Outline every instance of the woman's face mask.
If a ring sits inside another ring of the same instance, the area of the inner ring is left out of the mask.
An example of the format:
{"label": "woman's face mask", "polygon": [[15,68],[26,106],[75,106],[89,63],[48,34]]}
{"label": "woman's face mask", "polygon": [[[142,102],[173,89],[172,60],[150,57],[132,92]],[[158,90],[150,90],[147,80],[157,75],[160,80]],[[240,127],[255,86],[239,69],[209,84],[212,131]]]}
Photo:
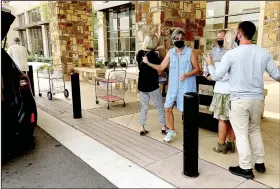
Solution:
{"label": "woman's face mask", "polygon": [[181,34],[180,34],[178,35],[177,35],[173,41],[174,45],[178,48],[181,48],[185,46],[184,39],[185,41],[185,37]]}
{"label": "woman's face mask", "polygon": [[185,46],[185,44],[183,40],[176,40],[175,42],[174,40],[174,44],[177,48],[181,48]]}
{"label": "woman's face mask", "polygon": [[221,47],[223,47],[224,43],[224,40],[217,40],[218,45]]}

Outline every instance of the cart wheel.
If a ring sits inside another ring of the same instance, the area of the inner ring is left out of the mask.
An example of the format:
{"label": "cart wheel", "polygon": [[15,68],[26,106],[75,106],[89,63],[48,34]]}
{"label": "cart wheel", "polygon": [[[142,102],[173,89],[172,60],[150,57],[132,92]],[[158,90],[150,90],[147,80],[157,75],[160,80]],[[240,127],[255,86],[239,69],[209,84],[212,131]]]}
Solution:
{"label": "cart wheel", "polygon": [[69,97],[69,93],[67,89],[65,89],[64,94],[65,98],[68,98]]}
{"label": "cart wheel", "polygon": [[39,93],[39,97],[42,97],[42,95],[43,94]]}
{"label": "cart wheel", "polygon": [[107,107],[108,111],[110,107],[109,106],[108,104]]}
{"label": "cart wheel", "polygon": [[99,100],[96,100],[96,104],[99,104]]}
{"label": "cart wheel", "polygon": [[123,104],[123,107],[127,106],[126,105],[125,101]]}
{"label": "cart wheel", "polygon": [[50,100],[52,100],[52,93],[50,92],[47,93],[47,98]]}

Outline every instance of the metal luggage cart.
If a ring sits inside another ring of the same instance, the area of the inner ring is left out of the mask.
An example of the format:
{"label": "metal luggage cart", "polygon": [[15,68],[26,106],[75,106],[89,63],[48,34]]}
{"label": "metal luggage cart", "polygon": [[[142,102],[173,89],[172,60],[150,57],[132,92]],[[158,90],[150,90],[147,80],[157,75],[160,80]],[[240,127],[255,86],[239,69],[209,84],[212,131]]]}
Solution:
{"label": "metal luggage cart", "polygon": [[100,104],[98,99],[103,99],[101,100],[107,101],[107,109],[111,108],[110,107],[110,102],[121,101],[123,101],[123,107],[125,107],[126,106],[124,98],[125,94],[125,84],[126,74],[126,70],[113,70],[109,72],[108,77],[103,78],[97,77],[95,79],[95,88],[96,104]]}
{"label": "metal luggage cart", "polygon": [[[58,93],[63,93],[66,98],[70,97],[69,96],[69,92],[65,87],[64,72],[63,65],[57,65],[47,64],[37,69],[37,74],[38,84],[39,96],[42,97],[42,92],[46,92],[47,94],[47,98],[50,100],[52,100],[53,96],[54,95]],[[44,84],[43,81],[49,81],[45,84],[47,84],[47,87],[42,88],[40,85],[40,79],[42,83],[41,84]]]}

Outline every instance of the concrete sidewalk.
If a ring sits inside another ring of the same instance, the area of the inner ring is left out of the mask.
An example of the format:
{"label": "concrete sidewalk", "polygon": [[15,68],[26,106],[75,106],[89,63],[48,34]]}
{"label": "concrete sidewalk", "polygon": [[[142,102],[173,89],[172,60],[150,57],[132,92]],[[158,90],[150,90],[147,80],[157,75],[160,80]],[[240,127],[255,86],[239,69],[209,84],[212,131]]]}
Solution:
{"label": "concrete sidewalk", "polygon": [[[74,120],[72,116],[72,107],[70,103],[55,99],[51,101],[44,98],[36,98],[37,105],[39,109],[39,125],[43,124],[43,128],[48,132],[47,128],[51,127],[53,119],[57,119],[69,126],[75,128],[90,137],[96,141],[101,143],[112,150],[139,166],[147,170],[143,175],[152,173],[156,176],[162,179],[176,187],[183,188],[197,188],[201,187],[222,188],[233,188],[237,187],[242,188],[265,188],[266,186],[251,180],[247,180],[243,178],[232,175],[225,169],[203,160],[199,159],[199,169],[200,175],[198,178],[194,179],[184,177],[182,173],[183,163],[182,151],[176,148],[170,146],[152,138],[139,136],[139,133],[124,127],[106,119],[99,117],[88,111],[83,111],[83,118]],[[97,150],[88,146],[86,150],[90,150],[93,157],[92,158],[102,162],[98,158],[104,158]],[[62,131],[59,127],[56,132],[50,133],[55,139]],[[119,188],[118,184],[112,180],[104,173],[100,173]],[[73,136],[64,134],[64,140],[69,139]],[[127,176],[120,179],[123,182],[127,182]],[[114,170],[119,172],[117,174],[122,174],[120,170]],[[152,187],[163,187],[161,186],[153,185]],[[111,165],[115,162],[106,162]],[[102,171],[102,167],[96,170]],[[74,142],[78,145],[79,141]]]}
{"label": "concrete sidewalk", "polygon": [[[90,84],[80,83],[81,87],[81,94],[82,108],[84,111],[84,120],[89,123],[81,125],[71,117],[72,107],[68,107],[72,105],[71,92],[71,86],[70,82],[66,82],[66,87],[70,93],[68,100],[61,94],[56,94],[54,100],[50,101],[60,108],[61,104],[56,102],[62,101],[69,105],[64,107],[63,111],[68,111],[63,113],[67,118],[65,121],[74,127],[84,132],[90,132],[94,134],[88,134],[91,137],[95,135],[97,140],[101,140],[116,151],[142,166],[146,166],[157,161],[161,158],[168,159],[167,156],[172,154],[162,154],[162,148],[155,146],[149,148],[152,152],[142,150],[146,149],[146,145],[148,140],[140,141],[140,145],[136,145],[134,140],[130,141],[126,141],[121,138],[117,142],[112,138],[118,138],[134,130],[138,138],[139,132],[139,122],[141,105],[139,101],[139,94],[126,93],[125,97],[126,107],[124,108],[116,102],[109,111],[106,108],[106,103],[102,99],[98,105],[95,102],[95,97],[94,86]],[[265,88],[269,90],[265,102],[265,110],[261,128],[265,147],[266,154],[265,159],[267,168],[267,172],[264,174],[255,173],[255,181],[262,183],[271,187],[280,188],[279,177],[279,138],[280,134],[279,117],[279,107],[280,103],[279,94],[279,82],[265,81]],[[227,170],[229,166],[238,165],[238,153],[229,153],[225,155],[215,153],[211,150],[217,143],[217,133],[199,128],[199,150],[200,158]],[[163,137],[160,132],[160,128],[158,122],[157,110],[151,106],[148,115],[147,126],[150,132],[149,137],[159,142],[158,146],[162,145]],[[177,135],[175,139],[169,145],[182,152],[182,145],[183,131],[181,115],[178,111],[175,111],[175,120]],[[101,138],[109,134],[106,132],[113,132],[114,129],[122,132],[116,136],[110,134],[109,141],[105,141]],[[93,116],[101,120],[101,125],[91,125],[95,121],[88,118]],[[123,142],[128,143],[131,149],[129,151],[123,150]],[[38,96],[37,78],[35,74],[34,77],[36,95]],[[51,111],[58,115],[62,114],[53,108]],[[183,163],[179,160],[171,163],[171,165],[178,163]],[[168,176],[162,175],[163,178],[167,177],[171,180],[173,175]],[[43,94],[43,96],[40,100],[45,100],[47,95]],[[46,87],[48,83],[45,81],[42,87]],[[49,106],[47,102],[42,108]],[[135,139],[133,135],[128,137]],[[181,178],[180,176],[175,175],[176,178]],[[181,179],[177,180],[180,185]],[[114,141],[114,146],[110,143]],[[97,133],[102,136],[96,136]],[[166,166],[162,169],[168,169]],[[142,152],[145,154],[143,158]],[[165,173],[169,171],[161,171]],[[153,152],[154,149],[157,151]],[[174,155],[178,152],[176,151]]]}

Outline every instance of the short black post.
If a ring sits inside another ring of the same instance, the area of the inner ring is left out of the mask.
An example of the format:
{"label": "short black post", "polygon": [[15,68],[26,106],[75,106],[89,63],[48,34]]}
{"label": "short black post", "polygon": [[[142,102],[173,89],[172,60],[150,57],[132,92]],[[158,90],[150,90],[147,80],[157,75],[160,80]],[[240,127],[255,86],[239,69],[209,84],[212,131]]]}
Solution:
{"label": "short black post", "polygon": [[79,74],[77,73],[71,73],[71,80],[72,96],[73,111],[73,115],[74,119],[77,119],[82,118],[81,103],[80,87]]}
{"label": "short black post", "polygon": [[183,122],[184,126],[183,141],[183,174],[186,176],[191,177],[195,177],[199,176],[198,167],[198,156],[199,158],[198,149],[198,127],[199,105],[199,97],[197,93],[185,93],[184,98],[184,113]]}
{"label": "short black post", "polygon": [[33,94],[34,97],[35,95],[34,85],[33,70],[33,66],[31,65],[29,65],[29,72],[28,70],[27,75],[30,81],[31,89],[31,90]]}

